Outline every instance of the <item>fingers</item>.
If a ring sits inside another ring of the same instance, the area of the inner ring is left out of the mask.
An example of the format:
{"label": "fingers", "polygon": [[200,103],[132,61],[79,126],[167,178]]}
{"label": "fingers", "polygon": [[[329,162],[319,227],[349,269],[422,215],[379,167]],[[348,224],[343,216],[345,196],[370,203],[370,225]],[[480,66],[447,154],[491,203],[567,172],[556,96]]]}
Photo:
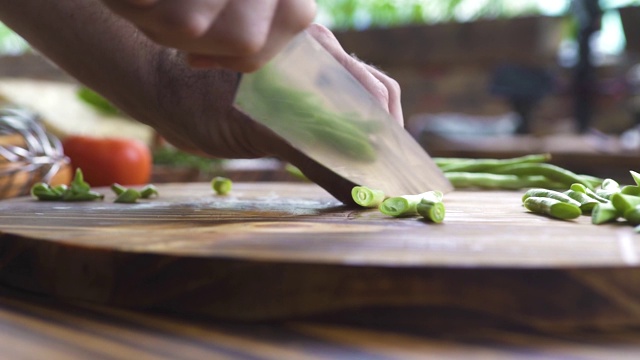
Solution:
{"label": "fingers", "polygon": [[403,123],[402,113],[400,101],[400,88],[396,81],[390,78],[378,70],[358,60],[344,51],[333,33],[326,28],[317,24],[313,24],[306,30],[346,68],[379,102],[399,123]]}
{"label": "fingers", "polygon": [[217,66],[236,71],[247,72],[256,70],[272,58],[298,33],[306,28],[314,20],[316,8],[315,0],[103,0],[113,11],[130,21],[152,40],[162,45],[180,50],[189,54],[188,58],[194,67]]}

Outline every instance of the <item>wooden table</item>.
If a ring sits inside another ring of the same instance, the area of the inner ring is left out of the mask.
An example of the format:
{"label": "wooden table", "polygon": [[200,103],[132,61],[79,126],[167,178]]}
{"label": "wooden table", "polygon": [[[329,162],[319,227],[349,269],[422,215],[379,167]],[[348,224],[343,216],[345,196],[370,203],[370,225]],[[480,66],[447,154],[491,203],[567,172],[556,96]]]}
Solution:
{"label": "wooden table", "polygon": [[428,354],[438,358],[622,358],[640,355],[640,303],[638,237],[627,224],[593,226],[586,217],[573,221],[558,221],[528,213],[520,206],[520,192],[457,191],[444,196],[447,213],[444,224],[434,225],[413,218],[393,219],[372,210],[347,209],[314,184],[238,183],[229,197],[214,196],[206,183],[190,184],[162,184],[159,198],[133,204],[114,204],[112,194],[100,203],[52,203],[23,198],[0,201],[0,349],[10,349],[10,358],[43,358],[83,358],[101,356],[117,358],[192,358],[223,357],[266,358],[421,358]]}

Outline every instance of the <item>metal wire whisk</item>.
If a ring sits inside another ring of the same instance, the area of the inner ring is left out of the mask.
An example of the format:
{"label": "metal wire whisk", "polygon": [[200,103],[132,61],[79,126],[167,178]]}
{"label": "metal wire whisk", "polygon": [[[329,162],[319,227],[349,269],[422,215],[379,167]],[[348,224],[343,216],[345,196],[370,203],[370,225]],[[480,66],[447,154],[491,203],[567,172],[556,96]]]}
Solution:
{"label": "metal wire whisk", "polygon": [[[13,141],[9,144],[0,144],[0,179],[5,179],[0,187],[0,195],[5,194],[17,186],[21,187],[17,193],[26,194],[33,183],[39,181],[48,183],[61,168],[69,163],[69,159],[64,155],[61,142],[54,136],[46,132],[37,114],[29,110],[15,107],[0,108],[0,136],[19,136],[23,143],[16,145]],[[27,174],[27,182],[22,179],[17,179],[17,174]]]}

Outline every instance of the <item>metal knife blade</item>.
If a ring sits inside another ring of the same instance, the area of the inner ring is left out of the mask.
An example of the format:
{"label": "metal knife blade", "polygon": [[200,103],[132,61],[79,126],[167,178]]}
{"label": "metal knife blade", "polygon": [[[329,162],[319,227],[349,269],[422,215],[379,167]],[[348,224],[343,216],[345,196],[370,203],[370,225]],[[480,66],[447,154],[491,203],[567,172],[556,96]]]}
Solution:
{"label": "metal knife blade", "polygon": [[396,122],[354,76],[346,69],[310,35],[304,32],[293,39],[290,44],[268,64],[257,72],[243,75],[235,99],[235,106],[255,120],[265,125],[300,151],[342,177],[356,184],[382,190],[389,196],[415,194],[431,190],[450,191],[453,187],[426,152],[401,125]]}

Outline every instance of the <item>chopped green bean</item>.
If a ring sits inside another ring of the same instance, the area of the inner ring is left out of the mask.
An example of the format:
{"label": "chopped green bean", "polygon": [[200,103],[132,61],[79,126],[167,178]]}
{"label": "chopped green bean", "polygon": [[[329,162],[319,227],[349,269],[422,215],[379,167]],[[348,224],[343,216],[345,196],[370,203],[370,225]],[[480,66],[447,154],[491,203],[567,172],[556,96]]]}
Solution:
{"label": "chopped green bean", "polygon": [[384,214],[396,217],[400,217],[417,215],[417,204],[424,198],[434,201],[441,201],[443,196],[441,192],[437,191],[430,191],[421,194],[413,195],[406,195],[388,198],[380,204],[379,209]]}
{"label": "chopped green bean", "polygon": [[442,223],[444,219],[445,215],[445,209],[444,205],[441,200],[435,201],[431,199],[425,197],[420,200],[416,207],[417,213],[427,220],[436,223]]}
{"label": "chopped green bean", "polygon": [[46,183],[39,182],[33,185],[30,191],[32,196],[39,200],[50,201],[60,200],[63,196],[57,192]]}
{"label": "chopped green bean", "polygon": [[609,201],[605,203],[600,203],[596,205],[593,209],[591,217],[592,223],[597,225],[600,224],[616,221],[621,214]]}
{"label": "chopped green bean", "polygon": [[580,207],[581,203],[565,194],[557,191],[540,188],[532,188],[527,191],[523,196],[522,201],[524,202],[527,198],[532,197],[543,197],[555,199],[563,202],[572,204],[576,206]]}
{"label": "chopped green bean", "polygon": [[381,190],[374,189],[363,186],[354,186],[351,192],[353,200],[359,205],[363,207],[370,208],[375,208],[379,206],[385,198],[385,193]]}
{"label": "chopped green bean", "polygon": [[640,197],[622,194],[623,193],[616,193],[612,195],[610,200],[612,205],[617,209],[620,214],[625,214],[629,210],[634,208],[640,204]]}
{"label": "chopped green bean", "polygon": [[639,205],[627,210],[623,215],[624,219],[628,221],[630,224],[635,225],[640,225],[640,205]]}
{"label": "chopped green bean", "polygon": [[582,184],[578,183],[575,183],[570,186],[571,190],[583,193],[597,201],[601,203],[606,203],[609,201],[608,200],[598,195],[592,190],[588,188]]}
{"label": "chopped green bean", "polygon": [[585,214],[590,213],[598,202],[598,201],[589,196],[584,193],[576,191],[569,189],[564,192],[564,194],[577,201],[580,203],[580,207],[584,215]]}
{"label": "chopped green bean", "polygon": [[568,220],[577,218],[583,214],[579,206],[554,199],[545,197],[529,197],[524,202],[524,207],[533,212],[550,216],[559,219]]}
{"label": "chopped green bean", "polygon": [[147,185],[143,187],[140,191],[141,198],[146,199],[152,196],[158,196],[158,191],[156,187],[152,184],[147,184]]}
{"label": "chopped green bean", "polygon": [[623,186],[620,191],[620,193],[628,195],[636,196],[640,196],[640,186],[636,185],[626,185],[628,186]]}
{"label": "chopped green bean", "polygon": [[634,171],[630,171],[630,173],[635,182],[637,186],[640,186],[640,173],[638,173]]}
{"label": "chopped green bean", "polygon": [[127,188],[117,183],[115,183],[111,185],[112,192],[113,191],[116,195],[120,195],[123,193],[127,190]]}
{"label": "chopped green bean", "polygon": [[599,196],[605,199],[609,200],[613,194],[618,193],[621,191],[619,183],[612,179],[608,178],[603,181],[603,182],[600,188],[596,189],[595,193]]}
{"label": "chopped green bean", "polygon": [[219,195],[225,195],[229,193],[231,191],[232,187],[232,182],[229,178],[218,176],[211,181],[211,184],[214,191]]}
{"label": "chopped green bean", "polygon": [[135,203],[141,197],[140,192],[134,189],[126,189],[126,190],[117,196],[114,202],[119,203]]}

